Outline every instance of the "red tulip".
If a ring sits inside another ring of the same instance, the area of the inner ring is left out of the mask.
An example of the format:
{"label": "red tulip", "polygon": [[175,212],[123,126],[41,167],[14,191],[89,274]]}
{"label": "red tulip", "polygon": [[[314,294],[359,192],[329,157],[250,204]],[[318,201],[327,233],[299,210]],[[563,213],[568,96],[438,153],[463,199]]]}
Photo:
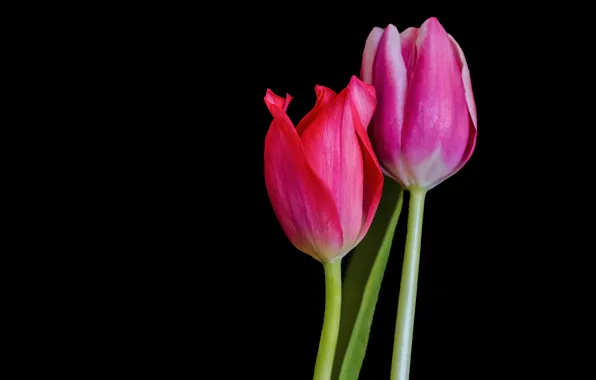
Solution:
{"label": "red tulip", "polygon": [[363,55],[361,74],[363,82],[374,84],[378,99],[378,105],[373,120],[371,140],[383,169],[406,189],[413,185],[427,190],[433,188],[461,169],[470,157],[475,147],[477,131],[477,117],[469,70],[464,54],[457,42],[446,32],[436,18],[431,17],[418,28],[408,28],[400,34],[393,24],[384,29],[374,27],[367,40]]}
{"label": "red tulip", "polygon": [[329,262],[344,256],[361,241],[369,228],[380,201],[383,183],[383,176],[378,162],[373,152],[366,130],[376,107],[376,98],[373,86],[362,83],[358,78],[352,77],[349,86],[338,94],[326,87],[316,86],[317,101],[314,108],[295,127],[285,112],[292,98],[289,94],[285,99],[267,90],[265,102],[274,119],[271,124],[265,140],[265,182],[274,211],[286,235],[295,247],[322,262]]}

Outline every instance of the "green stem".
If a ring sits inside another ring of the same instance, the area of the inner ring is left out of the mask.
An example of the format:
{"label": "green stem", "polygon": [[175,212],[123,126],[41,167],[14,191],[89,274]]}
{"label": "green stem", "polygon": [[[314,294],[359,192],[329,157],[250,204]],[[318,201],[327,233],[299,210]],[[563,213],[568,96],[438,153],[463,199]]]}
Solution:
{"label": "green stem", "polygon": [[325,281],[326,295],[324,319],[315,367],[313,380],[329,380],[331,376],[333,364],[338,337],[340,323],[341,303],[341,258],[331,262],[323,263],[325,274]]}
{"label": "green stem", "polygon": [[403,264],[398,306],[394,344],[390,380],[408,380],[409,376],[413,332],[419,267],[424,205],[426,190],[415,188],[409,189],[410,195],[406,241]]}
{"label": "green stem", "polygon": [[[365,357],[374,315],[396,228],[402,208],[404,190],[392,180],[386,180],[380,204],[373,222],[366,236],[352,255],[344,278],[340,338],[336,360],[341,360],[334,369],[339,375],[334,374],[334,378],[341,380],[357,380]],[[347,346],[344,342],[346,330],[349,334]]]}

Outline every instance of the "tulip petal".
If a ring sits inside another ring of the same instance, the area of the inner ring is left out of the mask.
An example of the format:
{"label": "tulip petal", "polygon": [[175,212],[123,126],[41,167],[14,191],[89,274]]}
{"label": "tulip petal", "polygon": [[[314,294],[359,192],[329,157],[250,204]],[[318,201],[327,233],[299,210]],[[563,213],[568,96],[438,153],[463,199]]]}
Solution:
{"label": "tulip petal", "polygon": [[348,87],[350,89],[349,94],[354,106],[354,111],[358,114],[360,122],[355,122],[354,126],[360,145],[363,161],[363,205],[362,224],[360,232],[354,244],[355,247],[365,236],[372,222],[381,198],[384,179],[379,162],[378,162],[366,131],[366,126],[368,126],[373,116],[376,105],[376,95],[374,87],[372,85],[364,83],[353,76]]}
{"label": "tulip petal", "polygon": [[364,49],[363,54],[360,74],[362,81],[369,84],[373,84],[373,70],[375,57],[379,43],[384,30],[378,27],[374,27],[367,38]]}
{"label": "tulip petal", "polygon": [[296,131],[300,137],[304,131],[316,117],[337,95],[334,91],[326,87],[317,85],[315,86],[315,90],[317,98],[314,108],[305,115],[301,121],[297,124]]}
{"label": "tulip petal", "polygon": [[467,146],[462,160],[455,170],[453,174],[461,169],[470,158],[475,148],[477,133],[477,112],[473,92],[469,68],[463,51],[457,42],[450,35],[450,39],[455,48],[456,48],[462,69],[462,79],[465,90],[465,95],[472,123]]}
{"label": "tulip petal", "polygon": [[354,105],[361,124],[366,131],[375,112],[377,101],[375,87],[371,84],[367,84],[359,80],[356,76],[352,76],[348,87],[350,90],[350,98]]}
{"label": "tulip petal", "polygon": [[283,109],[284,113],[288,108],[289,104],[293,98],[288,94],[286,94],[286,98],[282,98],[274,93],[269,89],[267,89],[265,100],[267,106],[272,115],[273,113],[271,106],[275,105],[282,109]]}
{"label": "tulip petal", "polygon": [[413,27],[409,27],[400,33],[401,50],[402,56],[408,75],[409,80],[415,66],[416,60],[416,41],[418,34],[418,28]]}
{"label": "tulip petal", "polygon": [[448,35],[453,47],[457,53],[459,60],[459,64],[461,68],[462,80],[464,87],[466,100],[470,116],[470,130],[466,147],[460,162],[448,175],[444,176],[432,186],[435,186],[458,172],[467,162],[471,156],[475,148],[477,133],[477,118],[476,107],[472,87],[469,68],[463,51],[454,38],[450,35]]}
{"label": "tulip petal", "polygon": [[344,245],[342,249],[343,254],[347,253],[354,245],[362,228],[363,206],[363,159],[359,141],[355,128],[355,124],[362,123],[361,116],[366,117],[374,112],[374,104],[366,103],[365,97],[371,98],[369,90],[362,91],[357,85],[358,79],[354,77],[348,87],[342,91],[331,102],[311,123],[301,136],[307,159],[313,169],[330,190],[338,210],[342,228]]}
{"label": "tulip petal", "polygon": [[275,213],[285,233],[291,242],[300,250],[323,262],[330,261],[340,253],[343,245],[343,233],[336,205],[328,188],[310,167],[305,156],[301,141],[288,117],[278,103],[265,97],[266,102],[274,118],[265,140],[265,180],[268,193]]}
{"label": "tulip petal", "polygon": [[[402,136],[403,155],[411,167],[421,166],[434,168],[432,172],[442,171],[446,173],[452,171],[459,163],[466,148],[469,134],[469,114],[458,58],[446,32],[435,17],[431,17],[419,29],[416,41],[416,60],[408,87]],[[424,179],[417,178],[419,184],[430,179],[426,174]],[[428,162],[432,157],[440,162]],[[440,156],[435,155],[440,149]],[[422,173],[421,169],[415,172]]]}
{"label": "tulip petal", "polygon": [[473,93],[471,80],[469,68],[463,51],[459,45],[454,38],[450,35],[448,35],[453,47],[457,53],[457,57],[459,61],[459,65],[461,68],[462,80],[464,85],[466,100],[468,106],[471,119],[472,119],[474,128],[477,129],[477,114],[475,102]]}
{"label": "tulip petal", "polygon": [[403,122],[407,83],[406,74],[406,69],[401,52],[400,35],[395,26],[389,25],[385,30],[379,44],[374,64],[374,74],[373,82],[377,95],[377,110],[374,115],[370,135],[377,156],[388,172],[393,174],[392,177],[404,177],[399,174],[401,170],[401,151],[402,147],[401,132]]}
{"label": "tulip petal", "polygon": [[359,236],[355,242],[354,246],[358,244],[365,236],[369,229],[374,217],[381,199],[384,180],[384,177],[380,166],[378,162],[368,136],[362,125],[357,123],[355,127],[362,150],[363,162],[364,185],[363,192],[363,224]]}

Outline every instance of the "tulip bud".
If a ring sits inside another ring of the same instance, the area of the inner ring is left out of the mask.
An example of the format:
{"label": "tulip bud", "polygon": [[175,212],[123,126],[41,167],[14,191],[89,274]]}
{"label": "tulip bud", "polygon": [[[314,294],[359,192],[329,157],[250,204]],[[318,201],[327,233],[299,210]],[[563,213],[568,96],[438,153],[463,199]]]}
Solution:
{"label": "tulip bud", "polygon": [[273,117],[265,142],[265,182],[274,211],[287,237],[300,250],[323,262],[329,262],[342,257],[360,242],[368,230],[378,206],[382,192],[383,176],[365,129],[371,120],[376,104],[374,87],[363,83],[354,76],[348,86],[338,94],[325,87],[316,86],[317,100],[315,106],[300,122],[295,129],[285,111],[291,99],[288,94],[285,99],[268,90],[264,100]]}
{"label": "tulip bud", "polygon": [[429,190],[459,171],[469,159],[475,147],[477,131],[477,118],[469,71],[463,52],[457,43],[443,28],[436,18],[431,17],[418,28],[409,27],[400,34],[393,24],[384,29],[376,27],[369,34],[364,50],[361,69],[361,76],[364,82],[373,84],[376,90],[378,103],[373,119],[370,133],[371,141],[383,170],[405,188],[414,186]]}

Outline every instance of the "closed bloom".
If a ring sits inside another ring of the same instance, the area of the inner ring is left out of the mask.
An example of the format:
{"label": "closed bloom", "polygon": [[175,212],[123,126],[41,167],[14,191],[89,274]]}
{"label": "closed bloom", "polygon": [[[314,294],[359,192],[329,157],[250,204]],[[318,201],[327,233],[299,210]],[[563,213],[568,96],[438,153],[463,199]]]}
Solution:
{"label": "closed bloom", "polygon": [[286,235],[295,247],[322,262],[329,262],[342,257],[360,242],[368,230],[378,206],[382,192],[383,176],[378,162],[373,152],[366,130],[377,104],[373,86],[364,83],[354,76],[348,86],[338,94],[326,87],[316,86],[317,101],[314,108],[295,127],[285,112],[292,98],[289,94],[284,99],[267,90],[265,102],[273,117],[265,142],[265,182],[274,211]]}
{"label": "closed bloom", "polygon": [[456,41],[446,32],[436,18],[431,17],[418,28],[409,27],[400,34],[393,24],[384,29],[375,27],[366,40],[361,69],[361,76],[364,82],[373,84],[376,90],[378,102],[370,133],[371,141],[381,165],[385,172],[406,188],[416,186],[427,190],[434,187],[461,169],[470,157],[475,147],[477,131],[477,117],[469,70],[463,52]]}

